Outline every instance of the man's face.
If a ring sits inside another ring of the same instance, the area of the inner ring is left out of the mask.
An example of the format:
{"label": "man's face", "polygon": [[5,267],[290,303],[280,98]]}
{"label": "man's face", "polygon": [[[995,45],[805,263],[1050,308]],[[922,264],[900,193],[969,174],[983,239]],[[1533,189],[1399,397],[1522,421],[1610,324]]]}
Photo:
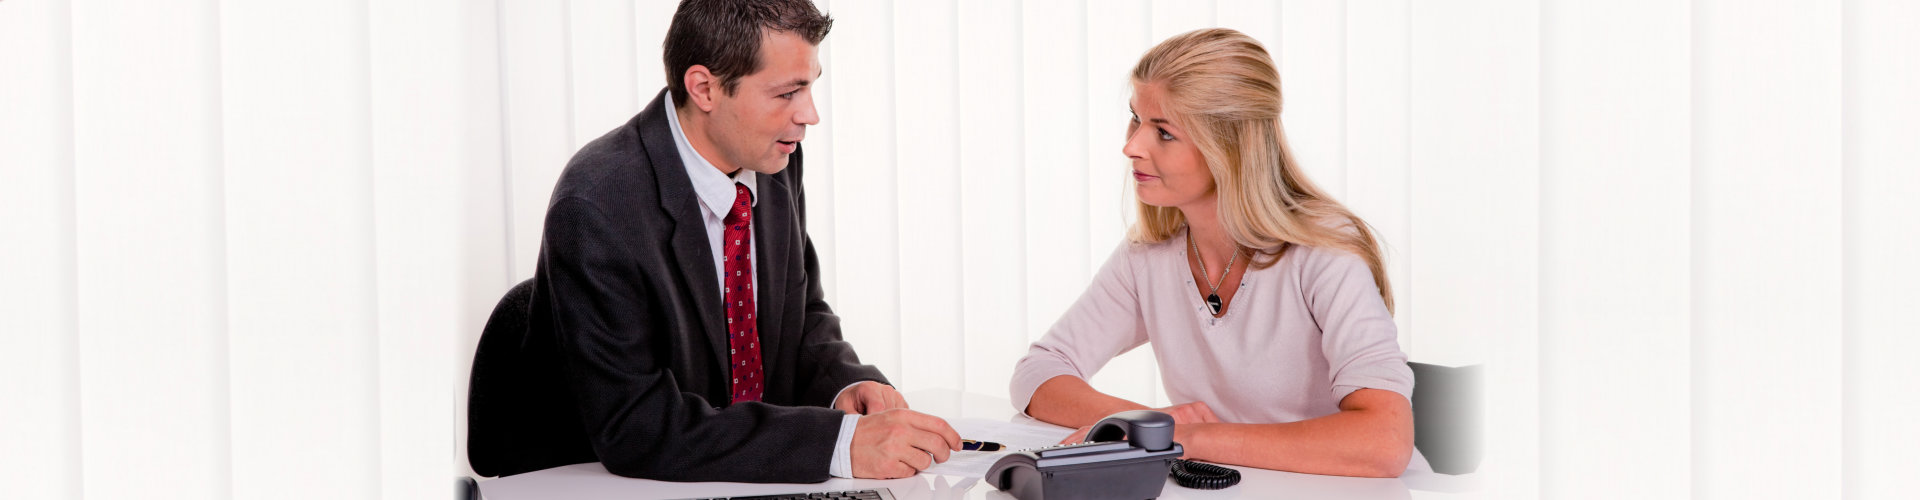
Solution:
{"label": "man's face", "polygon": [[725,164],[721,168],[730,172],[740,168],[763,174],[776,174],[788,165],[788,156],[794,152],[805,135],[805,127],[819,123],[811,92],[812,84],[822,73],[817,47],[794,33],[763,30],[759,58],[761,70],[738,78],[734,92],[715,91],[713,95],[715,104],[708,132]]}

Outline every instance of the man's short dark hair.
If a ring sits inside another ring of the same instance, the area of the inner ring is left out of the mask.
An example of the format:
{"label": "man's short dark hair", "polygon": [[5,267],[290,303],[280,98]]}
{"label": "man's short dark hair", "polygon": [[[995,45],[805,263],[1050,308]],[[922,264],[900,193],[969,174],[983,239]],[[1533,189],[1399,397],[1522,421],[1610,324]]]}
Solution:
{"label": "man's short dark hair", "polygon": [[696,65],[703,65],[716,77],[723,91],[732,96],[738,85],[738,78],[759,71],[762,66],[758,57],[763,31],[795,33],[812,45],[818,45],[831,29],[832,19],[819,11],[810,0],[683,0],[678,6],[670,25],[663,48],[669,90],[675,105],[685,105],[689,100],[684,78],[687,70]]}

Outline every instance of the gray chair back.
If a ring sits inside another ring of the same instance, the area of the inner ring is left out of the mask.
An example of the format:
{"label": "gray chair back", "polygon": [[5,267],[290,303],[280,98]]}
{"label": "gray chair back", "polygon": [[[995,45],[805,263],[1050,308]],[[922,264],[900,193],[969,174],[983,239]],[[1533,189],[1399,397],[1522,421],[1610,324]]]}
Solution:
{"label": "gray chair back", "polygon": [[1421,363],[1408,363],[1414,372],[1415,386],[1411,404],[1415,419],[1416,447],[1427,459],[1435,472],[1445,474],[1466,474],[1476,470],[1481,461],[1483,452],[1482,427],[1483,370],[1481,365],[1450,367]]}
{"label": "gray chair back", "polygon": [[482,500],[476,480],[465,475],[456,477],[455,500]]}

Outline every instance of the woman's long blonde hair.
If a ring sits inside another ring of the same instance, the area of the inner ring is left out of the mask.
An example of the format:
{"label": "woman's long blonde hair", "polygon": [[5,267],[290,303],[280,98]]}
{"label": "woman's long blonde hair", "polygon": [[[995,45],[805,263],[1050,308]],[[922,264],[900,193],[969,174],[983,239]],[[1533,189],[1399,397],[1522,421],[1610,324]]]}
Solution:
{"label": "woman's long blonde hair", "polygon": [[[1216,185],[1218,216],[1226,233],[1241,247],[1253,250],[1253,269],[1263,269],[1275,264],[1291,244],[1342,250],[1362,257],[1370,267],[1383,301],[1391,312],[1394,302],[1377,241],[1370,226],[1310,181],[1297,165],[1284,136],[1280,118],[1282,99],[1277,68],[1261,43],[1235,30],[1214,28],[1193,31],[1170,38],[1147,52],[1133,70],[1133,86],[1160,85],[1167,93],[1164,109],[1176,125],[1186,130],[1202,154]],[[1138,243],[1155,243],[1171,239],[1187,222],[1179,209],[1138,203],[1139,219],[1130,236]]]}

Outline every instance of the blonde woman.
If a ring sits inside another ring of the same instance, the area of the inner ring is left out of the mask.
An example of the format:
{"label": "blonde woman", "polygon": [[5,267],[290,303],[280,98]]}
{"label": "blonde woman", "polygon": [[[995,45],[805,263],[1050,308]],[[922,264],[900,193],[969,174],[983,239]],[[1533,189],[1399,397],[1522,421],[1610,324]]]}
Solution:
{"label": "blonde woman", "polygon": [[1290,153],[1279,121],[1282,99],[1275,63],[1258,42],[1231,29],[1206,29],[1175,36],[1149,51],[1132,72],[1131,122],[1123,152],[1131,161],[1140,219],[1085,292],[1017,365],[1010,389],[1016,409],[1042,421],[1082,429],[1068,440],[1077,442],[1087,426],[1108,414],[1146,406],[1095,391],[1086,381],[1113,357],[1143,344],[1152,344],[1172,407],[1161,409],[1175,415],[1177,438],[1191,459],[1296,472],[1349,476],[1394,477],[1406,470],[1413,456],[1412,375],[1396,339],[1390,291],[1377,242],[1367,224],[1308,180]]}

